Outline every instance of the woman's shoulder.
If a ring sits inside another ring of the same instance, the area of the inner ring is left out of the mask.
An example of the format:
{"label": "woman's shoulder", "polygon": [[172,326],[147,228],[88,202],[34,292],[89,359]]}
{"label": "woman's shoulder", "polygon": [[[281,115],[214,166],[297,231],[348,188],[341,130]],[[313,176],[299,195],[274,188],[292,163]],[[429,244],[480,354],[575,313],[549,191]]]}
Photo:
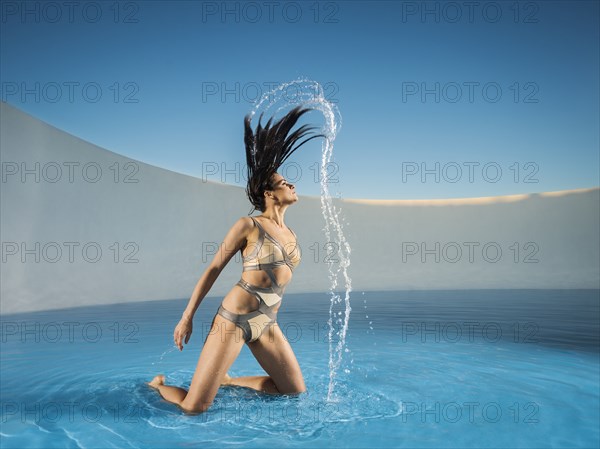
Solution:
{"label": "woman's shoulder", "polygon": [[239,218],[238,219],[234,226],[238,227],[240,230],[249,232],[250,231],[255,227],[255,222],[253,217],[249,216],[243,216]]}

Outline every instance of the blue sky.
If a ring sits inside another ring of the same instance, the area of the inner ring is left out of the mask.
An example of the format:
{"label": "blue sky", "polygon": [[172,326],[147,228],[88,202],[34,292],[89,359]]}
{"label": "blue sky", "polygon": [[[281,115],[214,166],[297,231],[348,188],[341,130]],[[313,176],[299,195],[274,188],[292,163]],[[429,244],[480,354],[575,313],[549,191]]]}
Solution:
{"label": "blue sky", "polygon": [[[305,77],[323,84],[327,98],[336,103],[344,120],[333,150],[337,182],[330,184],[330,193],[346,198],[393,199],[453,198],[504,195],[599,186],[599,5],[598,1],[480,2],[471,9],[463,2],[313,2],[272,2],[271,11],[265,2],[84,2],[70,7],[61,2],[2,2],[0,71],[3,101],[70,133],[112,151],[171,170],[228,184],[244,185],[243,116],[252,109],[257,93],[269,91],[269,86]],[[319,195],[320,189],[313,172],[321,157],[320,141],[314,140],[294,154],[282,174],[295,183],[300,194]],[[318,111],[307,114],[301,123],[323,124]]]}

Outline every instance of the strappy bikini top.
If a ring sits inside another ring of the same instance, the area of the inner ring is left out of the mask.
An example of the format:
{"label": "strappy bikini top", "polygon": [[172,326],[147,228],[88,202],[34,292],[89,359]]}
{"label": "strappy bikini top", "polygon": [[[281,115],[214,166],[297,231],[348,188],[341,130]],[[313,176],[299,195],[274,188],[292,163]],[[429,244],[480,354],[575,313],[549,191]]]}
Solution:
{"label": "strappy bikini top", "polygon": [[[258,270],[264,270],[270,273],[272,269],[279,266],[286,265],[293,271],[298,265],[301,259],[300,247],[296,246],[289,255],[283,246],[267,232],[258,221],[254,217],[250,217],[258,227],[259,231],[259,236],[252,252],[247,256],[243,258],[243,271]],[[296,236],[294,231],[290,229],[295,238]]]}

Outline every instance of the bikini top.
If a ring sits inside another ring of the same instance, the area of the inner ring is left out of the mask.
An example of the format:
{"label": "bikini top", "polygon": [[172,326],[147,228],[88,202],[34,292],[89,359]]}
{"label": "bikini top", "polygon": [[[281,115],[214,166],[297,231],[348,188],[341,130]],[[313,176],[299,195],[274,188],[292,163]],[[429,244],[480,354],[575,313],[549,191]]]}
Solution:
{"label": "bikini top", "polygon": [[[301,253],[299,247],[296,245],[289,255],[284,247],[266,231],[258,221],[254,217],[250,217],[259,229],[259,236],[252,252],[247,256],[243,258],[243,271],[258,270],[264,270],[271,274],[271,270],[278,266],[287,265],[293,271],[298,265],[301,259]],[[296,236],[294,231],[290,229],[295,238]]]}

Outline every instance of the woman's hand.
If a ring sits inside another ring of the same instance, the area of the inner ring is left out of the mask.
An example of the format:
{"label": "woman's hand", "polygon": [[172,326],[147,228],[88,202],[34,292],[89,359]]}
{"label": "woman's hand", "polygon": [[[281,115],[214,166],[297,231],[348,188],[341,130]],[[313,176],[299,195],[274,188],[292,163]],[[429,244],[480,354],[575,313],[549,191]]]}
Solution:
{"label": "woman's hand", "polygon": [[182,341],[184,339],[186,345],[190,339],[192,332],[193,324],[191,318],[182,317],[176,327],[174,331],[174,342],[181,352],[183,348]]}

